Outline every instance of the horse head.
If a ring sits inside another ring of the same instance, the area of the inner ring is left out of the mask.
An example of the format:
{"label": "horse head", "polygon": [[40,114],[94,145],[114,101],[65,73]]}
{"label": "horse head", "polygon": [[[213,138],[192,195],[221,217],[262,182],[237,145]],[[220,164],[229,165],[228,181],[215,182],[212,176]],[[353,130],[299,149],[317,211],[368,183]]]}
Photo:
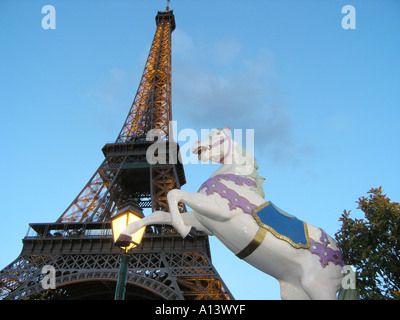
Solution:
{"label": "horse head", "polygon": [[211,131],[204,140],[195,142],[192,148],[192,152],[198,155],[199,160],[203,162],[211,161],[215,163],[226,163],[230,156],[232,152],[232,140],[230,128],[227,127],[223,129],[219,128]]}

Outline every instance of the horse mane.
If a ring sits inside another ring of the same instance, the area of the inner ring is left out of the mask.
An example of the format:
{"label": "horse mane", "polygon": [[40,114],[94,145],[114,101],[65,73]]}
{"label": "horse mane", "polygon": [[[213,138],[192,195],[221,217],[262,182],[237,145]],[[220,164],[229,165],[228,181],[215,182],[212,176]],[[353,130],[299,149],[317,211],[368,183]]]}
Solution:
{"label": "horse mane", "polygon": [[232,155],[236,155],[237,160],[239,160],[239,164],[242,164],[247,167],[251,167],[251,173],[247,170],[244,171],[243,174],[239,174],[240,176],[253,178],[256,184],[256,188],[253,188],[255,192],[259,194],[263,198],[265,198],[265,194],[263,186],[263,182],[265,178],[260,176],[257,171],[259,167],[258,166],[255,157],[242,146],[232,139],[234,146],[232,151]]}

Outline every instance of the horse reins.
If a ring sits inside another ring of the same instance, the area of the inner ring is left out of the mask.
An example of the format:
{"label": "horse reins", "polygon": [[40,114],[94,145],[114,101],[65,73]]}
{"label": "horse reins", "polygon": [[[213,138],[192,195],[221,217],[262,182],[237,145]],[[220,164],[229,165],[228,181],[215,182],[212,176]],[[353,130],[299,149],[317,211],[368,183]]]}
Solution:
{"label": "horse reins", "polygon": [[224,159],[227,157],[231,150],[231,142],[232,141],[227,138],[231,138],[229,136],[225,134],[226,136],[226,138],[224,138],[218,141],[211,145],[210,143],[209,148],[210,150],[215,147],[222,144],[224,142],[228,139],[229,140],[228,150],[227,153],[220,158],[220,163],[223,163]]}

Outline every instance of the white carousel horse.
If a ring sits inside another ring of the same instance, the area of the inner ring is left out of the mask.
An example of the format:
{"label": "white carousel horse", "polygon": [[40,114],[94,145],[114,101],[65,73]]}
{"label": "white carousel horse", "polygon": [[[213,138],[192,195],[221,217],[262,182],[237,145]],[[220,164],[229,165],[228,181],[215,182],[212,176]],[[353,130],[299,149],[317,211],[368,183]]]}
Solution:
{"label": "white carousel horse", "polygon": [[[144,226],[159,224],[170,224],[184,237],[190,238],[194,228],[209,235],[214,235],[237,256],[262,271],[279,280],[282,299],[337,299],[337,293],[341,286],[342,278],[342,257],[336,242],[321,229],[314,227],[287,214],[272,204],[264,200],[263,179],[258,175],[254,157],[232,139],[230,135],[230,128],[213,130],[203,142],[196,141],[191,151],[198,155],[200,160],[205,161],[211,160],[222,165],[200,188],[197,193],[175,189],[170,191],[167,196],[170,212],[157,211],[138,221],[127,226],[115,244],[122,247],[127,245],[131,239],[131,235]],[[276,228],[265,224],[259,217],[265,208],[274,212],[272,216],[279,220],[295,220],[302,230],[303,242],[292,238]],[[179,213],[178,202],[184,203],[194,211]]]}

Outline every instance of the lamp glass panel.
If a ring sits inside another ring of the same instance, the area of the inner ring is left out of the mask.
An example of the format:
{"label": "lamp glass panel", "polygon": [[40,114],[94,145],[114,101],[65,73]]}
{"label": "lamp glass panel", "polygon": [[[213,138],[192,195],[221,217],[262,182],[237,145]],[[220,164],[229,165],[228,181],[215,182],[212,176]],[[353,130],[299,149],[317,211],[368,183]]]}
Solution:
{"label": "lamp glass panel", "polygon": [[[122,214],[116,217],[112,220],[112,225],[114,242],[117,242],[116,241],[121,233],[129,224],[137,221],[141,219],[141,218],[130,212],[126,212],[125,214]],[[132,235],[132,241],[139,244],[141,242],[145,229],[145,227],[141,228],[137,232]],[[129,246],[124,249],[129,250],[137,246],[133,243]]]}

